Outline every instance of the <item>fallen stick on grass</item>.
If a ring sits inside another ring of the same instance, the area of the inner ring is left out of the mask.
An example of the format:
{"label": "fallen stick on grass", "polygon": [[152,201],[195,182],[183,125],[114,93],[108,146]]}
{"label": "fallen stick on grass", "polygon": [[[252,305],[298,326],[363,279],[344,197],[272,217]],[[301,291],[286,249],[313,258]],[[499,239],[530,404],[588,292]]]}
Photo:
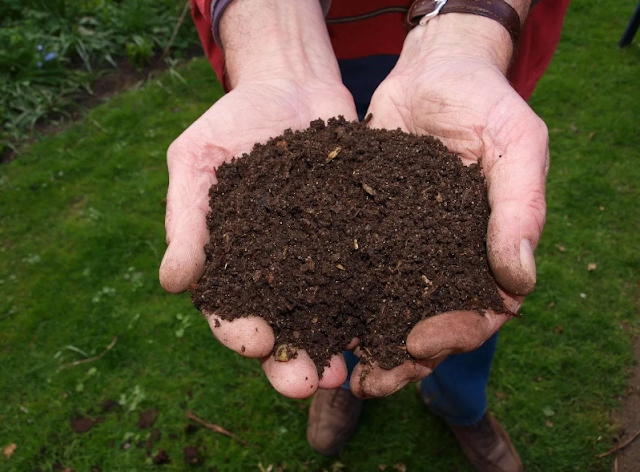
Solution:
{"label": "fallen stick on grass", "polygon": [[620,445],[615,447],[604,453],[596,455],[593,457],[599,458],[603,458],[616,452],[626,447],[631,444],[634,440],[640,436],[640,430],[639,430],[628,440],[624,443]]}
{"label": "fallen stick on grass", "polygon": [[196,422],[200,424],[206,428],[212,431],[226,436],[236,441],[245,446],[247,446],[246,442],[240,439],[232,433],[225,429],[215,424],[209,423],[196,416],[191,410],[187,410],[187,418]]}
{"label": "fallen stick on grass", "polygon": [[114,337],[110,344],[106,348],[103,352],[96,356],[76,361],[63,365],[59,367],[58,371],[86,363],[92,362],[100,359],[108,352],[114,347],[117,341],[118,337],[114,335]]}

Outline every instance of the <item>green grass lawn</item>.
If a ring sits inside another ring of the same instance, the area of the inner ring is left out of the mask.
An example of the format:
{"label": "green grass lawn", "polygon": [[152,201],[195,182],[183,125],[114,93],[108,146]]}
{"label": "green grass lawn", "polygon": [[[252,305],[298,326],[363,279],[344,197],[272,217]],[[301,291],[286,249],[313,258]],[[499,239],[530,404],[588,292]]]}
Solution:
{"label": "green grass lawn", "polygon": [[[470,470],[446,427],[424,409],[410,387],[389,398],[367,403],[359,432],[339,459],[327,459],[312,452],[305,439],[307,401],[288,400],[273,392],[256,364],[218,346],[186,295],[172,296],[161,291],[156,274],[164,249],[164,199],[167,183],[165,151],[172,140],[222,94],[208,65],[200,59],[181,70],[187,85],[165,76],[92,111],[82,123],[33,145],[20,159],[0,167],[0,445],[17,444],[11,459],[0,454],[0,471],[62,470],[67,467],[80,471],[184,470],[183,446],[197,446],[203,459],[197,470],[218,471],[277,470],[378,471],[381,464],[396,470],[446,472]],[[511,433],[528,471],[609,471],[612,458],[596,459],[592,455],[608,450],[617,431],[609,415],[619,404],[633,360],[631,336],[638,325],[639,225],[640,138],[638,78],[640,51],[637,45],[622,51],[615,46],[636,4],[633,0],[611,3],[586,0],[572,2],[558,54],[531,102],[550,128],[552,160],[548,189],[548,223],[538,252],[539,286],[523,305],[523,317],[504,328],[490,386],[490,407]],[[185,432],[187,409],[230,430],[249,443],[247,447],[203,428]],[[153,465],[144,445],[155,428],[162,436],[150,445],[151,456],[165,449],[172,462],[161,467]],[[140,413],[153,407],[160,412],[151,430],[136,427]],[[60,370],[62,365],[100,354],[116,335],[117,344],[99,360]],[[71,420],[82,415],[98,421],[84,434],[73,432]],[[121,407],[104,413],[104,400],[120,401]]]}

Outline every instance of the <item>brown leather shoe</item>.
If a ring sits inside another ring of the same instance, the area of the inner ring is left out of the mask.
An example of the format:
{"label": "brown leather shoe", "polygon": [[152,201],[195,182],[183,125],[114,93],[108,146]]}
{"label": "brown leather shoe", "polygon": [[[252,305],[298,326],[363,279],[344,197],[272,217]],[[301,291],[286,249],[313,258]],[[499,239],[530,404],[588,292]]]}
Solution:
{"label": "brown leather shoe", "polygon": [[347,389],[340,388],[328,390],[318,389],[314,395],[309,410],[307,437],[309,443],[313,449],[319,453],[329,456],[338,454],[351,437],[355,433],[362,408],[363,400],[356,397]]}
{"label": "brown leather shoe", "polygon": [[[456,437],[462,450],[473,466],[479,472],[523,472],[523,466],[518,454],[510,439],[508,434],[491,414],[487,411],[478,424],[469,427],[459,426],[446,422]],[[428,408],[430,400],[421,393],[420,382],[416,384],[418,395]]]}
{"label": "brown leather shoe", "polygon": [[523,472],[523,466],[518,454],[507,433],[493,416],[488,411],[478,424],[469,427],[459,426],[447,423],[450,428],[455,435],[463,451],[475,469],[480,472]]}

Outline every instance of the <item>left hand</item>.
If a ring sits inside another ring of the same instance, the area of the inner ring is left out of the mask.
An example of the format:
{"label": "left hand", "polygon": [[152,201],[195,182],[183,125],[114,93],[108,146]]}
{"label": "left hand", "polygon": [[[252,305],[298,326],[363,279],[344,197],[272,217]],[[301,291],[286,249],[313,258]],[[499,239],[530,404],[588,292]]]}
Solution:
{"label": "left hand", "polygon": [[[447,14],[429,21],[427,27],[415,28],[407,36],[399,62],[374,94],[369,111],[374,115],[370,126],[436,136],[468,165],[480,162],[487,182],[491,210],[487,238],[488,261],[508,310],[516,312],[527,294],[535,288],[536,272],[533,251],[537,245],[545,220],[545,182],[549,161],[547,127],[510,85],[505,75],[511,56],[511,41],[502,26],[490,20],[472,15]],[[417,323],[407,338],[407,351],[418,361],[409,361],[389,371],[376,366],[361,379],[363,367],[360,363],[352,373],[351,391],[359,397],[380,397],[394,393],[409,383],[427,377],[447,355],[472,351],[489,339],[511,316],[490,311],[483,315],[468,310],[440,314]],[[460,35],[476,35],[482,30],[484,37],[465,38]],[[502,43],[489,43],[489,38],[499,38]],[[468,28],[459,28],[459,22],[467,23]],[[453,33],[449,25],[458,22]]]}

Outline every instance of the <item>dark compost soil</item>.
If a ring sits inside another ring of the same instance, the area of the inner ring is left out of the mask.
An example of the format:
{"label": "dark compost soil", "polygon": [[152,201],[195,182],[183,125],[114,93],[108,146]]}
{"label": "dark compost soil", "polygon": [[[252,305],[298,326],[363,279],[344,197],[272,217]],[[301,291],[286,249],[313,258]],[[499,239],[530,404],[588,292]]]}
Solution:
{"label": "dark compost soil", "polygon": [[307,351],[321,373],[331,355],[339,352],[356,336],[365,358],[389,370],[410,358],[405,347],[406,336],[418,321],[441,312],[461,309],[506,311],[486,262],[486,235],[489,211],[485,181],[478,164],[467,167],[437,139],[394,131],[369,129],[365,124],[336,119],[312,121],[310,128],[300,132],[288,131],[217,170],[218,184],[211,188],[208,224],[211,234],[204,275],[191,293],[195,307],[229,320],[255,313],[272,325],[276,340],[276,358],[283,354],[283,345],[290,354],[297,348]]}

